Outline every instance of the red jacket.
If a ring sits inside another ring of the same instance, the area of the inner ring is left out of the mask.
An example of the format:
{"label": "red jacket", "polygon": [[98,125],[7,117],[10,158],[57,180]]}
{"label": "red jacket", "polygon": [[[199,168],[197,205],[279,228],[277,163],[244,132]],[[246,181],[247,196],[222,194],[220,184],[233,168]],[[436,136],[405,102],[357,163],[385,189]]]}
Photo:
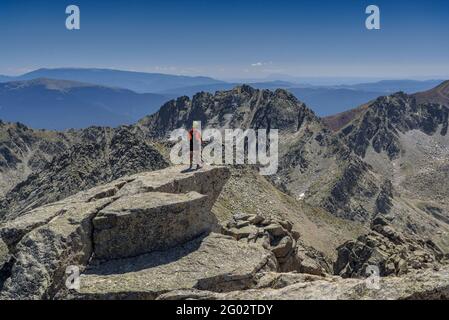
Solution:
{"label": "red jacket", "polygon": [[191,129],[188,133],[188,138],[191,142],[193,137],[194,137],[194,139],[201,143],[201,135],[200,131],[199,131],[196,129]]}

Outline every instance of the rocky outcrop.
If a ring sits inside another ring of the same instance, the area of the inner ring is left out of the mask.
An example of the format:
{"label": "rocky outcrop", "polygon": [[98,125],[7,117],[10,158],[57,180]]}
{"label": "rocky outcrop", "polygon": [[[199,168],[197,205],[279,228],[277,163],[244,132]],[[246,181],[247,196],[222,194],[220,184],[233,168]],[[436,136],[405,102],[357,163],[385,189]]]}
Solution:
{"label": "rocky outcrop", "polygon": [[238,300],[432,300],[449,300],[449,267],[438,270],[428,269],[414,272],[401,277],[390,277],[382,278],[374,285],[370,280],[362,279],[342,279],[338,277],[322,277],[299,274],[267,274],[260,280],[258,288],[242,291],[237,291],[226,293],[218,293],[209,291],[189,290],[179,290],[160,295],[159,300],[181,299]]}
{"label": "rocky outcrop", "polygon": [[241,242],[257,244],[272,252],[277,261],[282,272],[289,272],[294,271],[311,274],[321,275],[333,273],[330,261],[320,252],[306,245],[301,241],[299,232],[293,230],[293,225],[290,221],[275,219],[266,219],[258,215],[250,215],[242,213],[237,213],[233,217],[227,224],[223,232]]}
{"label": "rocky outcrop", "polygon": [[356,240],[347,242],[338,248],[338,258],[334,266],[336,274],[346,277],[362,277],[366,275],[366,270],[370,265],[379,268],[380,276],[399,275],[405,274],[411,270],[416,269],[437,268],[444,256],[441,250],[431,240],[411,239],[395,230],[385,219],[378,217],[372,222],[372,230],[369,234],[361,236]]}
{"label": "rocky outcrop", "polygon": [[[226,168],[218,167],[209,167],[193,172],[183,172],[181,167],[173,167],[162,171],[139,174],[122,178],[103,186],[79,193],[62,201],[37,208],[13,220],[0,225],[1,255],[2,266],[1,270],[0,299],[51,299],[65,290],[65,271],[68,266],[78,266],[82,271],[97,254],[101,258],[138,254],[151,251],[157,248],[168,248],[200,236],[217,227],[206,208],[211,208],[229,174]],[[138,238],[135,233],[139,223],[146,227],[145,233]],[[165,237],[159,240],[160,247],[150,242],[158,236]],[[161,219],[155,220],[155,215]],[[197,192],[204,191],[203,195]],[[162,233],[157,232],[158,228]]]}

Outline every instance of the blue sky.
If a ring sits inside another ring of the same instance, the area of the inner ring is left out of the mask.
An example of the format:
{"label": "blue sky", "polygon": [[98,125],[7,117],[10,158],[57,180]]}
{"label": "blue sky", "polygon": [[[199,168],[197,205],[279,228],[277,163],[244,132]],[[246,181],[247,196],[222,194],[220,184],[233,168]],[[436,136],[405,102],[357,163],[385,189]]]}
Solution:
{"label": "blue sky", "polygon": [[[237,78],[263,78],[273,74],[286,74],[302,77],[449,78],[449,0],[418,1],[385,0],[328,0],[324,1],[276,0],[172,0],[150,1],[126,0],[121,1],[105,0],[39,0],[1,0],[0,5],[0,74],[14,75],[42,67],[100,67],[175,74],[206,75],[224,79]],[[71,4],[79,5],[81,12],[81,31],[68,31],[65,27],[65,7]],[[370,31],[365,29],[365,8],[371,4],[379,5],[381,12],[381,30]]]}

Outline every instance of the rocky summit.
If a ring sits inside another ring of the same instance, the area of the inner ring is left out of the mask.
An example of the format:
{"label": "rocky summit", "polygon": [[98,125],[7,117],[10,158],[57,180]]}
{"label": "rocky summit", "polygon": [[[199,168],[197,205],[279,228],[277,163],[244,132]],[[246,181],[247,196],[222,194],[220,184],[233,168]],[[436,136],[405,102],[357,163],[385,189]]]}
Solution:
{"label": "rocky summit", "polygon": [[1,297],[9,299],[27,298],[32,299],[53,298],[61,294],[65,287],[65,269],[71,265],[88,270],[92,265],[122,258],[129,258],[186,245],[190,241],[206,236],[211,232],[220,228],[210,210],[229,174],[226,168],[214,167],[187,174],[181,172],[182,168],[176,167],[162,171],[124,177],[105,185],[72,196],[62,201],[49,204],[31,211],[0,226],[0,233],[2,241]]}
{"label": "rocky summit", "polygon": [[[388,299],[448,299],[449,221],[448,182],[449,160],[447,82],[432,90],[412,95],[397,93],[376,99],[355,110],[323,120],[286,90],[259,90],[246,85],[213,94],[201,92],[191,97],[181,97],[164,104],[158,112],[142,119],[134,125],[112,128],[98,127],[60,132],[30,129],[23,125],[0,122],[0,299]],[[197,170],[171,165],[168,156],[172,142],[166,140],[172,130],[189,127],[199,119],[204,129],[279,129],[279,169],[273,176],[260,176],[255,165],[206,166]]]}

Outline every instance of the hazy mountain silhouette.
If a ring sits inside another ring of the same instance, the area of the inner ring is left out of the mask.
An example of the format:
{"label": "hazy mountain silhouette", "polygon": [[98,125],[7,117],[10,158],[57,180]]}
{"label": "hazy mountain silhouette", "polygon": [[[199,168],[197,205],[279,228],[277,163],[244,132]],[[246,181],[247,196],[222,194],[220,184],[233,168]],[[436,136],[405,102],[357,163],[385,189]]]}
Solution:
{"label": "hazy mountain silhouette", "polygon": [[60,68],[56,69],[39,69],[22,75],[4,80],[2,81],[23,80],[29,80],[39,78],[47,78],[76,81],[90,83],[107,86],[124,88],[141,93],[153,93],[174,88],[197,85],[205,85],[223,82],[207,77],[196,77],[172,75],[155,73],[149,73],[104,69],[66,68]]}
{"label": "hazy mountain silhouette", "polygon": [[427,80],[423,81],[411,80],[385,80],[372,83],[363,83],[351,85],[345,85],[337,86],[337,88],[342,88],[347,89],[369,91],[374,91],[388,93],[393,93],[401,91],[409,94],[417,92],[432,89],[440,84],[445,80]]}
{"label": "hazy mountain silhouette", "polygon": [[162,104],[170,98],[156,94],[138,94],[129,90],[112,88],[78,82],[47,79],[38,79],[34,80],[0,83],[0,119],[8,121],[16,121],[24,123],[34,128],[56,129],[81,128],[93,125],[114,126],[131,123],[144,116],[157,111]]}

